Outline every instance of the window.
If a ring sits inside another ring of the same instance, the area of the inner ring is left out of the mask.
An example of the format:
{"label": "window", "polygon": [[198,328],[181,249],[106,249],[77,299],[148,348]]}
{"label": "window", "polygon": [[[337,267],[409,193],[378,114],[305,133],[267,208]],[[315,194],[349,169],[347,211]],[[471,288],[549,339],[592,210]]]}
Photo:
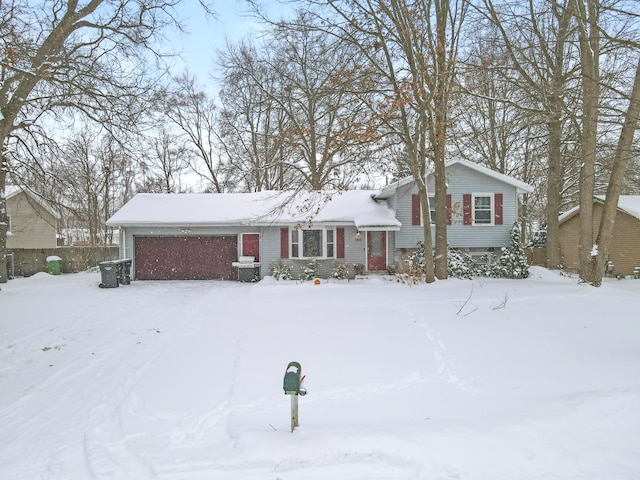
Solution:
{"label": "window", "polygon": [[431,224],[435,224],[436,218],[435,196],[431,196],[427,198],[429,199],[428,200],[430,212],[430,220]]}
{"label": "window", "polygon": [[336,255],[334,254],[335,250],[335,242],[334,237],[335,239],[334,231],[332,230],[327,230],[326,233],[326,239],[327,237],[326,246],[327,244],[326,252],[326,256],[330,258],[332,258]]}
{"label": "window", "polygon": [[11,216],[8,216],[7,214],[7,232],[11,232]]}
{"label": "window", "polygon": [[[412,194],[411,217],[412,225],[418,226],[418,225],[422,226],[422,209],[418,194]],[[436,216],[436,207],[435,196],[429,196],[428,201],[430,213],[430,220],[431,224],[435,224]],[[452,209],[452,199],[451,194],[446,194],[446,203],[447,225],[451,225],[452,221],[451,215]]]}
{"label": "window", "polygon": [[492,225],[494,216],[493,213],[493,194],[473,194],[473,225]]}
{"label": "window", "polygon": [[336,237],[334,229],[291,229],[291,258],[335,258],[335,241]]}
{"label": "window", "polygon": [[299,236],[299,231],[294,229],[295,230],[291,230],[291,257],[294,258],[300,257],[299,252],[299,244],[298,240]]}

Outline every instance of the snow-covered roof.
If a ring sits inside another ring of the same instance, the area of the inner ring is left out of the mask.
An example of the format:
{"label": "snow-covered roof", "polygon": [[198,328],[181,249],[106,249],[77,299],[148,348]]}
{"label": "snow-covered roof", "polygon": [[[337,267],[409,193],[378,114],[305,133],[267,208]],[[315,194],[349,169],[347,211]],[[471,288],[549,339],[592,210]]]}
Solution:
{"label": "snow-covered roof", "polygon": [[[619,195],[617,208],[622,211],[640,220],[640,195]],[[559,222],[562,223],[577,214],[579,210],[579,206],[576,206],[559,216]],[[605,199],[605,195],[597,195],[593,197],[597,202],[603,203]]]}
{"label": "snow-covered roof", "polygon": [[39,205],[57,219],[61,218],[60,214],[52,208],[50,204],[41,197],[32,191],[27,188],[22,187],[17,185],[5,185],[5,197],[7,200],[20,193],[23,192],[27,195]]}
{"label": "snow-covered roof", "polygon": [[[640,195],[620,195],[618,202],[618,209],[619,209],[635,217],[636,218],[640,219]],[[604,201],[605,196],[597,196],[598,200]]]}
{"label": "snow-covered roof", "polygon": [[284,191],[279,192],[269,191],[249,193],[199,194],[137,194],[107,221],[107,225],[124,227],[139,226],[218,226],[241,225],[282,225],[314,223],[336,223],[353,224],[359,229],[363,230],[381,228],[398,230],[401,225],[385,201],[375,201],[373,195],[377,192],[370,190],[352,190],[354,191],[300,193]]}
{"label": "snow-covered roof", "polygon": [[[531,185],[504,174],[495,171],[476,163],[461,159],[457,159],[446,163],[444,168],[448,168],[456,164],[459,164],[483,174],[515,187],[518,193],[530,193],[535,189]],[[398,188],[414,181],[412,176],[408,176],[382,189],[376,194],[375,198],[388,198],[393,195]],[[432,175],[434,171],[430,171],[427,175]]]}

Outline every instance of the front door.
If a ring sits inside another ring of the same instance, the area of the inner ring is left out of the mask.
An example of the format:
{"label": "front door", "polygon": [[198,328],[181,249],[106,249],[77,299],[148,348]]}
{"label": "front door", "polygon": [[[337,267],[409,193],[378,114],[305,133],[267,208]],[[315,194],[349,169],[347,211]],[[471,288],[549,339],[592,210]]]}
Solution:
{"label": "front door", "polygon": [[386,232],[378,231],[367,231],[367,271],[384,271],[387,265],[386,250]]}
{"label": "front door", "polygon": [[260,235],[257,233],[242,233],[242,244],[241,251],[242,256],[253,256],[255,261],[258,262],[260,261],[259,255],[260,249]]}

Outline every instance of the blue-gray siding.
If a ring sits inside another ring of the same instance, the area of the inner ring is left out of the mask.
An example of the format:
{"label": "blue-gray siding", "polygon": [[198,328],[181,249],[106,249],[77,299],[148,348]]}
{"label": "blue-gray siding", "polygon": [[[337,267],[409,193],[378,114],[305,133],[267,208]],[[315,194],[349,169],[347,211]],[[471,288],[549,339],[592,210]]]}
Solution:
{"label": "blue-gray siding", "polygon": [[[447,239],[450,246],[456,248],[468,248],[475,249],[496,248],[507,246],[510,240],[510,230],[517,218],[518,212],[518,199],[516,189],[510,185],[490,176],[482,174],[459,164],[455,164],[447,168],[447,194],[451,194],[452,216],[452,224],[447,227]],[[462,209],[463,201],[463,195],[475,193],[503,193],[503,225],[464,225]],[[417,188],[414,183],[410,183],[397,189],[394,201],[396,216],[402,224],[401,230],[396,233],[396,248],[415,248],[416,244],[423,238],[423,226],[412,226],[412,207],[411,196],[417,193]],[[435,192],[433,177],[429,176],[427,184],[428,191],[430,196]],[[432,228],[432,239],[435,233]]]}

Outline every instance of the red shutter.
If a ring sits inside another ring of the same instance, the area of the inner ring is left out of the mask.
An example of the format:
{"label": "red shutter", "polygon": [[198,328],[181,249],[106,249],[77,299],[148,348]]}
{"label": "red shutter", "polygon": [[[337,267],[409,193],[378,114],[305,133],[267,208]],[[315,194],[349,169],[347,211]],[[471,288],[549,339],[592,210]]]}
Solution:
{"label": "red shutter", "polygon": [[494,225],[503,225],[503,193],[495,193],[494,196]]}
{"label": "red shutter", "polygon": [[289,242],[288,244],[289,236],[289,230],[287,227],[283,227],[282,229],[281,227],[281,250],[280,257],[283,258],[289,258]]}
{"label": "red shutter", "polygon": [[452,199],[451,194],[446,194],[446,199],[447,219],[447,225],[451,225],[452,223]]}
{"label": "red shutter", "polygon": [[337,258],[345,258],[345,228],[336,228],[336,254]]}
{"label": "red shutter", "polygon": [[472,194],[463,194],[463,225],[472,225]]}
{"label": "red shutter", "polygon": [[421,223],[421,215],[420,202],[419,195],[413,193],[412,198],[412,225],[420,225]]}

